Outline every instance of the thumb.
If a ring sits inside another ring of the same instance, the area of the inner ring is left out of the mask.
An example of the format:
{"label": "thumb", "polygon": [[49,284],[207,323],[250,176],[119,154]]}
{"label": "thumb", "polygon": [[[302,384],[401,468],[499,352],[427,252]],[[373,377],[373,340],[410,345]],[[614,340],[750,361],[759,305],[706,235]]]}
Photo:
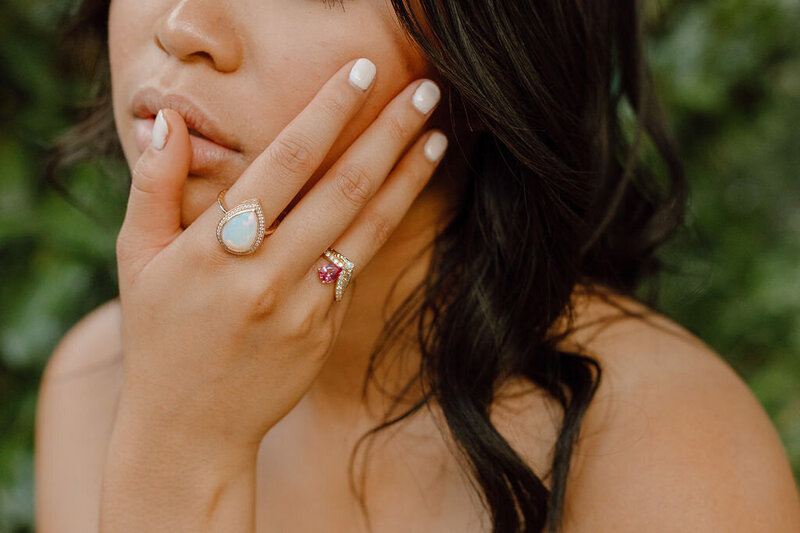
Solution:
{"label": "thumb", "polygon": [[181,209],[184,184],[189,171],[192,154],[188,130],[182,116],[173,109],[161,109],[155,118],[151,143],[138,159],[132,171],[131,187],[124,219],[117,240],[117,257],[120,269],[125,269],[134,277],[164,248],[181,233]]}

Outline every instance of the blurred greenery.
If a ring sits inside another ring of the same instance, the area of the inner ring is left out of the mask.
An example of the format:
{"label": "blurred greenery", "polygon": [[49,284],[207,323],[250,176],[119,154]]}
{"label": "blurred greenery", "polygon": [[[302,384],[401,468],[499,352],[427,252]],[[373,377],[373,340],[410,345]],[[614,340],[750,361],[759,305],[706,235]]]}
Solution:
{"label": "blurred greenery", "polygon": [[[800,208],[800,38],[800,4],[795,0],[719,0],[712,2],[665,0],[648,3],[649,54],[667,114],[680,140],[689,172],[691,195],[687,228],[661,254],[677,271],[662,277],[661,307],[726,358],[749,385],[774,421],[800,480]],[[56,56],[59,16],[68,1],[3,0],[0,22],[0,185],[0,477],[0,533],[33,531],[33,428],[37,388],[43,367],[62,335],[86,313],[116,295],[115,236],[122,219],[127,192],[122,166],[79,165],[62,171],[59,180],[101,217],[94,219],[43,180],[47,148],[78,117],[78,104],[87,93],[87,86],[64,68]]]}

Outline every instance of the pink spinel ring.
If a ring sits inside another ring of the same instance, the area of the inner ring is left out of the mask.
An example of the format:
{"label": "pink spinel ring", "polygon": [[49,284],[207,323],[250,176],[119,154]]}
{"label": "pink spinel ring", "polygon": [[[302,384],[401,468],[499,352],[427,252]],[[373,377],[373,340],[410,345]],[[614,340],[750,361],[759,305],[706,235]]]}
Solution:
{"label": "pink spinel ring", "polygon": [[332,262],[318,268],[318,274],[321,282],[326,284],[336,282],[335,293],[335,301],[342,301],[343,293],[351,278],[355,264],[338,252],[329,247],[323,254]]}

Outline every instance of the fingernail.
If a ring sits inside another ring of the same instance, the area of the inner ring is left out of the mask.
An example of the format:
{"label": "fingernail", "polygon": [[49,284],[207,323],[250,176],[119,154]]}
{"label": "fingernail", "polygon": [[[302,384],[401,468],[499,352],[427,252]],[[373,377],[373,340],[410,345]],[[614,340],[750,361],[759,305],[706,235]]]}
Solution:
{"label": "fingernail", "polygon": [[421,113],[426,114],[434,107],[439,100],[440,96],[440,91],[438,86],[433,81],[426,80],[422,83],[421,83],[414,93],[412,99],[413,104]]}
{"label": "fingernail", "polygon": [[361,58],[356,61],[351,70],[349,76],[349,80],[353,85],[362,90],[366,90],[371,84],[376,73],[376,67],[373,62],[365,58]]}
{"label": "fingernail", "polygon": [[447,147],[448,143],[447,136],[438,131],[434,131],[427,140],[424,145],[423,151],[427,159],[432,162],[437,162],[442,156]]}
{"label": "fingernail", "polygon": [[156,117],[152,131],[152,136],[151,145],[157,150],[161,150],[165,146],[169,132],[168,124],[164,118],[161,110],[160,109]]}

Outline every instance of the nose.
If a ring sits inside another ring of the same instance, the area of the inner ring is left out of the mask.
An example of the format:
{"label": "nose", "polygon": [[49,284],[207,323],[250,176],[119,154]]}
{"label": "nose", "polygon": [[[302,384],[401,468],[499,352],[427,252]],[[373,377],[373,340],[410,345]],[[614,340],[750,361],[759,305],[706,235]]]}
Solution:
{"label": "nose", "polygon": [[167,53],[183,61],[207,61],[219,72],[233,72],[242,64],[242,44],[224,7],[228,3],[215,0],[180,0],[173,8],[165,13],[156,23],[155,34],[156,44]]}

